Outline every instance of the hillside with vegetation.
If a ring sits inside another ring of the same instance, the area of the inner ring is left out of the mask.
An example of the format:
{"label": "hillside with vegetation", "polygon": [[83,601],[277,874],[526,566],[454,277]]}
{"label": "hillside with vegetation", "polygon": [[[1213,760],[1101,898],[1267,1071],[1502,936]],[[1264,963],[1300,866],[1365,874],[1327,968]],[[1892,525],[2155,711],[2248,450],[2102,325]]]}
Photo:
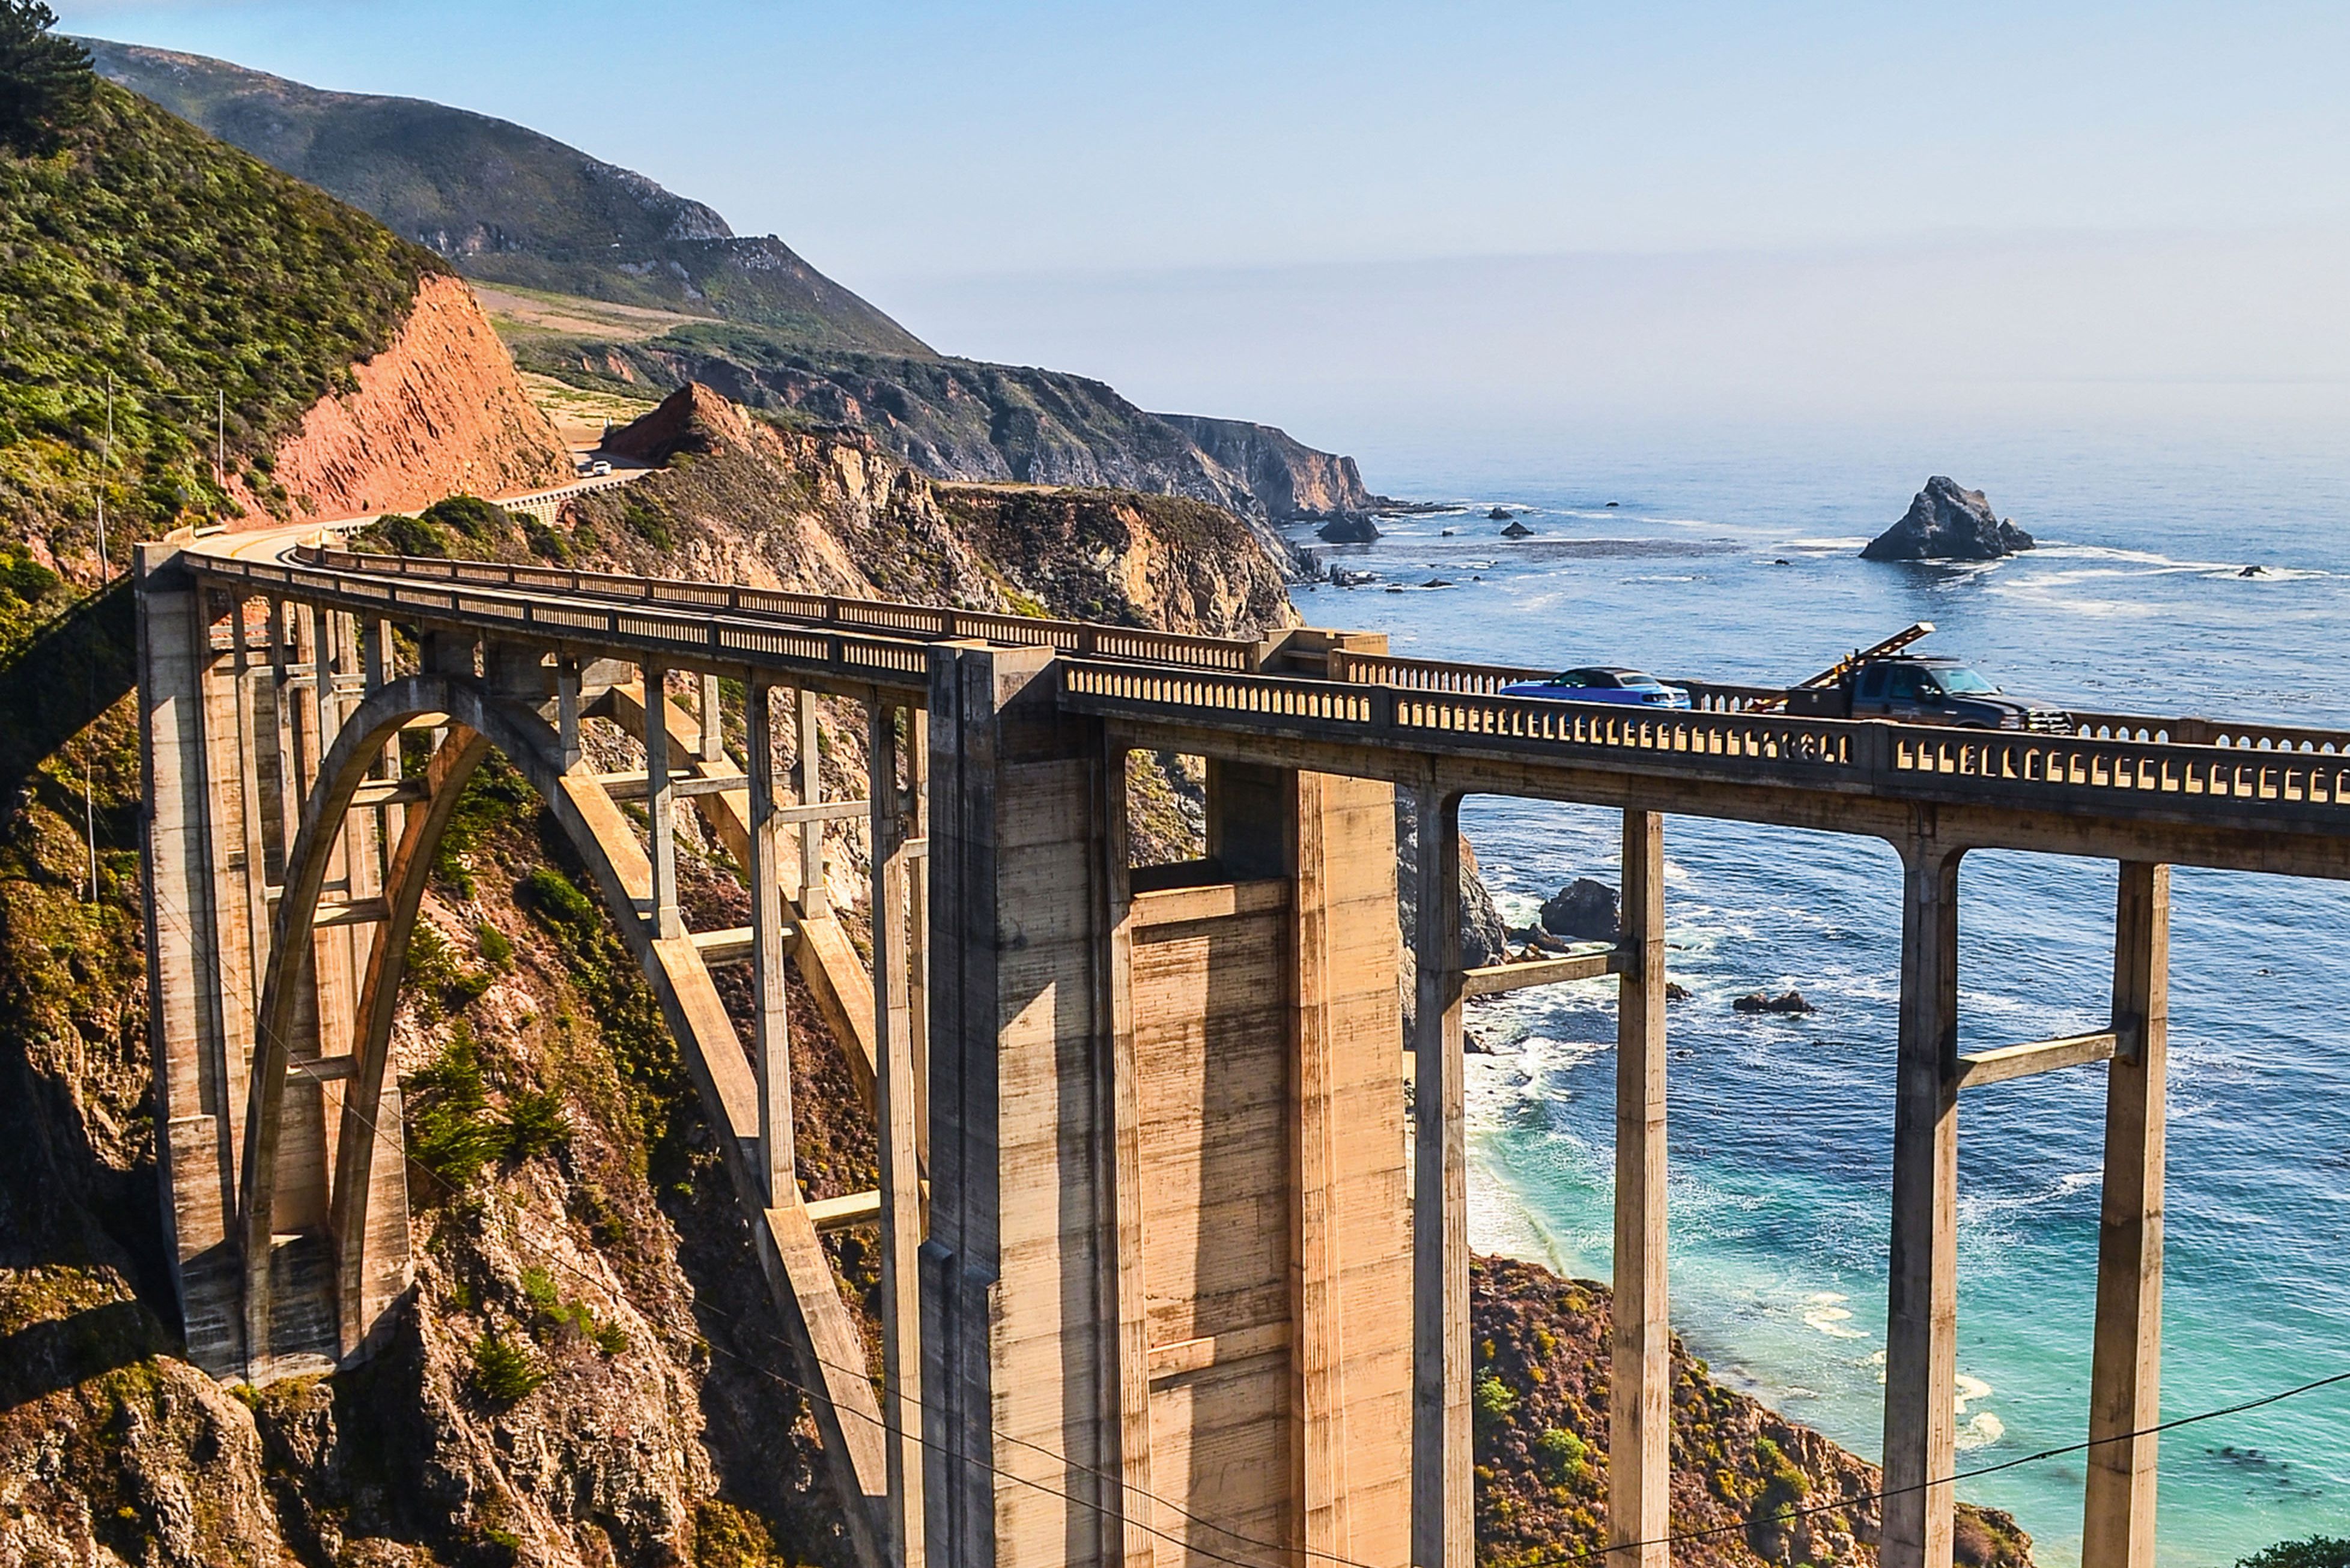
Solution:
{"label": "hillside with vegetation", "polygon": [[[939,354],[860,297],[809,266],[777,237],[734,237],[720,214],[644,177],[510,122],[420,100],[324,91],[216,59],[92,39],[99,70],[205,129],[366,210],[495,292],[487,297],[522,367],[588,392],[656,399],[699,380],[749,406],[818,430],[855,431],[935,478],[1122,487],[1205,500],[1257,521],[1369,512],[1386,502],[1365,488],[1351,460],[1310,449],[1271,426],[1147,412],[1099,381],[1050,369],[991,364]],[[650,314],[632,324],[591,302]]]}
{"label": "hillside with vegetation", "polygon": [[233,483],[270,506],[286,501],[272,474],[274,451],[322,397],[350,385],[351,367],[384,348],[406,317],[421,280],[446,265],[354,210],[194,130],[131,93],[99,81],[84,110],[43,152],[0,153],[0,533],[48,566],[86,579],[98,576],[97,519],[104,493],[113,565],[124,565],[131,540],[241,512]]}
{"label": "hillside with vegetation", "polygon": [[484,281],[756,324],[813,346],[920,356],[927,348],[873,306],[816,271],[775,237],[738,238],[715,211],[508,120],[408,98],[329,92],[206,57],[90,39],[88,44],[100,72],[216,136],[375,216],[390,228]]}

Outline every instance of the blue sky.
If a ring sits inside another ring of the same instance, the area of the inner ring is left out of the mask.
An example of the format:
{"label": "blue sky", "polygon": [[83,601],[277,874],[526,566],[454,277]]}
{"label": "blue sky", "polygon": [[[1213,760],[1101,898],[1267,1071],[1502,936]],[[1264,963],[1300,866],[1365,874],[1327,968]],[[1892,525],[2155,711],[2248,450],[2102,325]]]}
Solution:
{"label": "blue sky", "polygon": [[1937,385],[2015,383],[2062,404],[2082,385],[2256,386],[2290,407],[2335,396],[2350,331],[2330,278],[2350,255],[2350,6],[2324,5],[1120,5],[501,4],[84,0],[58,6],[72,29],[218,55],[326,87],[423,96],[516,119],[716,205],[742,233],[771,231],[948,349],[1091,370],[1153,401],[1377,422],[1382,374],[1475,399],[1507,373],[1513,404],[1567,418],[1599,397],[1565,362],[1611,359],[1610,407],[1765,412],[1969,398],[1917,389],[1921,361]]}

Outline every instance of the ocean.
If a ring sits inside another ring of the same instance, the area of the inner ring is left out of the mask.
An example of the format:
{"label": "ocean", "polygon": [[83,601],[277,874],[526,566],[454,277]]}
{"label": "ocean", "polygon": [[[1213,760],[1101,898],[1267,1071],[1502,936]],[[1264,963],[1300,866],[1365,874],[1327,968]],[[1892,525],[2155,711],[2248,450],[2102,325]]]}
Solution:
{"label": "ocean", "polygon": [[[2350,725],[2350,440],[2337,428],[2197,422],[2088,428],[2049,420],[1956,435],[1913,430],[1618,435],[1564,445],[1538,461],[1402,452],[1366,464],[1379,489],[1461,510],[1388,520],[1376,545],[1320,550],[1378,583],[1296,591],[1311,623],[1388,631],[1398,653],[1558,667],[1601,661],[1729,681],[1792,682],[1917,619],[1937,623],[1926,650],[1966,657],[2008,690],[2080,708]],[[1666,824],[1670,972],[1693,993],[1670,1010],[1670,1285],[1674,1325],[1719,1377],[1874,1459],[1880,1442],[1900,876],[1892,849],[1873,840],[1674,817]],[[2350,887],[2183,869],[2174,872],[2163,1415],[2172,1420],[2350,1368]],[[2104,1077],[2095,1065],[1970,1092],[1960,1105],[1960,1465],[1967,1469],[2082,1440],[2086,1431]],[[1605,1280],[1610,1266],[1613,987],[1599,981],[1469,1003],[1466,1027],[1493,1052],[1470,1057],[1473,1244]],[[2102,1026],[2109,995],[2115,868],[2052,856],[1975,854],[1961,872],[1961,1043],[1970,1050]],[[2162,1438],[2160,1561],[2220,1566],[2287,1537],[2350,1532],[2350,1384]],[[1616,879],[1617,818],[1600,810],[1472,797],[1462,819],[1496,898],[1513,924],[1574,876]],[[1933,473],[1950,473],[2039,537],[2033,553],[1969,567],[1863,563],[1856,553]],[[1960,1496],[2012,1511],[2049,1565],[2078,1563],[2084,1467],[2074,1454],[1964,1483]],[[1795,987],[1818,1009],[1805,1017],[1740,1015],[1732,997]],[[1522,514],[1534,537],[1505,541],[1492,506]]]}

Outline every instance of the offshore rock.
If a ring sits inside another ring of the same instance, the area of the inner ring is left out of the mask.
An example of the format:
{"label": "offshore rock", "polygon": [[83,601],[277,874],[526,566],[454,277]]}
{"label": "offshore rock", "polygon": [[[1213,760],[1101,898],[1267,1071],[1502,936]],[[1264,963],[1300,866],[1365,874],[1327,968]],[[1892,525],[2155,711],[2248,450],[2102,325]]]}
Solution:
{"label": "offshore rock", "polygon": [[1505,527],[1500,531],[1502,536],[1513,539],[1520,539],[1531,536],[1534,531],[1520,521],[1513,520]]}
{"label": "offshore rock", "polygon": [[1742,1013],[1760,1014],[1810,1014],[1817,1010],[1797,991],[1791,989],[1776,996],[1759,992],[1737,997],[1732,1003],[1733,1010]]}
{"label": "offshore rock", "polygon": [[1914,499],[1906,516],[1862,549],[1862,558],[1873,560],[1991,560],[2035,546],[2033,537],[2010,521],[1998,518],[1981,492],[1963,489],[1948,476],[1932,476]]}
{"label": "offshore rock", "polygon": [[1576,940],[1612,940],[1617,936],[1619,928],[1618,896],[1615,889],[1591,878],[1577,877],[1543,905],[1539,916],[1543,928],[1555,935]]}
{"label": "offshore rock", "polygon": [[1380,532],[1368,515],[1356,514],[1335,517],[1322,524],[1316,531],[1317,536],[1327,542],[1335,544],[1369,544],[1380,537]]}

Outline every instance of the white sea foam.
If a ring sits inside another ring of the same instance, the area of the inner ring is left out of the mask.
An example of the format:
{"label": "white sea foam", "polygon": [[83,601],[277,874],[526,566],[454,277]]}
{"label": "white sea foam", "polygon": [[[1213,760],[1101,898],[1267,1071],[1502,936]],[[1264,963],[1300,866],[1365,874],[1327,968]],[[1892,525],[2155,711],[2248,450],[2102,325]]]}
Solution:
{"label": "white sea foam", "polygon": [[1954,1448],[1960,1451],[1970,1451],[1995,1444],[2004,1437],[2004,1425],[1998,1417],[1989,1412],[1981,1412],[1971,1417],[1954,1434]]}
{"label": "white sea foam", "polygon": [[1865,1339],[1869,1336],[1863,1331],[1847,1326],[1854,1314],[1849,1309],[1835,1306],[1823,1306],[1805,1313],[1803,1320],[1807,1325],[1822,1334],[1839,1339]]}

